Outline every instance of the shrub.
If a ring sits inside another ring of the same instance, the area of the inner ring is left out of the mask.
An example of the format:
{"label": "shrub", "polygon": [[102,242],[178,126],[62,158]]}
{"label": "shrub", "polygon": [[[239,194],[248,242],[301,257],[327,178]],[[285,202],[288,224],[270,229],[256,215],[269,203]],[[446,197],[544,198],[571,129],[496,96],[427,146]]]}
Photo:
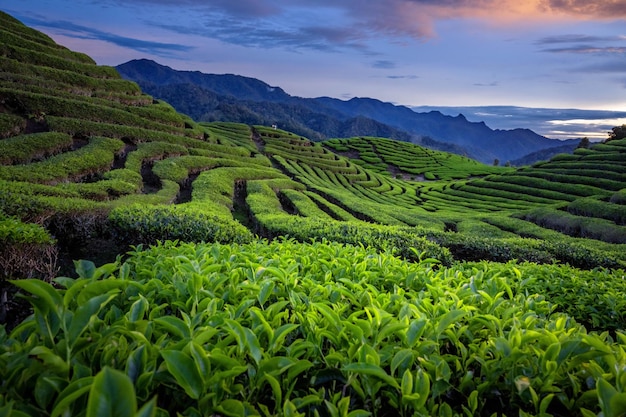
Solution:
{"label": "shrub", "polygon": [[115,237],[119,241],[130,245],[145,244],[153,244],[158,241],[175,240],[190,242],[246,242],[251,240],[252,236],[248,229],[237,222],[214,214],[199,206],[193,205],[155,206],[132,205],[114,209],[109,217]]}
{"label": "shrub", "polygon": [[[57,254],[56,242],[42,226],[31,223],[25,223],[16,218],[0,217],[0,281],[9,279],[36,278],[50,280],[57,272],[56,264]],[[3,292],[0,296],[0,304],[4,305],[1,300],[7,296]],[[4,285],[0,286],[4,292]]]}
{"label": "shrub", "polygon": [[602,201],[596,198],[580,198],[568,204],[567,209],[568,212],[575,215],[600,218],[612,221],[619,225],[626,225],[626,206]]}
{"label": "shrub", "polygon": [[556,260],[554,256],[543,247],[541,241],[533,239],[517,238],[495,238],[483,237],[467,234],[462,234],[450,232],[434,234],[433,238],[435,242],[448,249],[454,258],[472,261],[476,261],[485,260],[495,262],[506,262],[512,260],[525,261],[541,263],[550,263]]}
{"label": "shrub", "polygon": [[437,259],[444,264],[450,264],[453,260],[448,250],[422,236],[418,235],[417,230],[412,228],[376,225],[359,222],[342,222],[314,217],[291,216],[282,211],[280,202],[275,194],[268,185],[260,181],[248,182],[248,196],[246,200],[255,219],[260,228],[259,232],[268,237],[287,236],[303,242],[313,239],[325,239],[337,242],[368,246],[381,250],[392,250],[400,256],[413,260],[419,260],[420,256]]}
{"label": "shrub", "polygon": [[65,213],[86,210],[91,210],[104,207],[103,203],[100,203],[80,198],[42,195],[37,195],[17,192],[11,189],[6,189],[0,188],[0,211],[10,216],[15,216],[24,221],[36,223],[43,223],[56,213]]}
{"label": "shrub", "polygon": [[14,115],[4,113],[0,113],[0,139],[7,138],[18,134],[22,132],[26,126],[26,121],[24,118]]}
{"label": "shrub", "polygon": [[626,188],[625,188],[616,192],[612,195],[610,199],[610,203],[624,205],[626,205]]}
{"label": "shrub", "polygon": [[611,243],[626,243],[626,227],[620,226],[616,226],[615,223],[607,220],[573,215],[564,211],[556,210],[553,208],[538,208],[530,211],[524,215],[524,219],[531,221],[543,227],[559,231],[567,235],[600,240]]}
{"label": "shrub", "polygon": [[73,142],[71,137],[67,134],[54,132],[44,132],[17,136],[0,141],[0,164],[8,165],[17,164],[25,164],[35,160],[41,160],[45,158],[62,152],[70,148]]}
{"label": "shrub", "polygon": [[118,139],[98,138],[91,138],[89,144],[75,151],[63,153],[49,158],[44,161],[26,165],[0,166],[0,178],[15,181],[21,181],[47,183],[56,183],[79,178],[83,176],[109,170],[114,160],[115,154],[124,147],[124,143]]}

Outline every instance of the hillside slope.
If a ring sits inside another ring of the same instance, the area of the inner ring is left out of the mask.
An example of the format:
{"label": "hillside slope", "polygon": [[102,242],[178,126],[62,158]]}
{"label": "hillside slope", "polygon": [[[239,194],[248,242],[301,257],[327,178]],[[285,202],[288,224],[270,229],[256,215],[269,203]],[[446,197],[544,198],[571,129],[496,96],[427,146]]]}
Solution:
{"label": "hillside slope", "polygon": [[[461,115],[455,117],[445,116],[439,112],[417,113],[407,107],[394,105],[369,98],[354,98],[346,101],[325,97],[310,99],[290,96],[281,89],[253,79],[231,75],[218,75],[187,71],[177,71],[149,60],[133,60],[116,67],[123,76],[139,83],[145,91],[167,101],[180,111],[191,110],[188,114],[198,121],[222,120],[219,104],[225,101],[234,111],[229,113],[230,121],[247,122],[250,112],[256,113],[259,120],[270,120],[282,127],[302,134],[309,130],[317,133],[307,135],[313,139],[358,136],[384,136],[416,142],[423,138],[460,147],[456,152],[490,164],[495,159],[505,162],[513,160],[542,149],[555,146],[555,142],[526,129],[504,130],[492,130],[483,123],[471,123]],[[355,124],[349,132],[335,127],[355,118],[370,119],[378,123]],[[208,92],[183,99],[178,89],[186,89],[189,84]],[[204,100],[209,91],[226,97],[215,104],[215,97],[208,101]],[[436,149],[444,150],[443,146],[430,142]],[[203,109],[201,114],[193,109]]]}
{"label": "hillside slope", "polygon": [[90,58],[67,49],[0,12],[0,329],[0,414],[10,416],[110,415],[115,416],[219,415],[223,416],[448,415],[618,415],[624,390],[626,307],[626,214],[626,139],[621,137],[522,169],[496,167],[463,157],[385,138],[363,137],[313,142],[297,134],[268,126],[223,122],[199,124],[141,91],[137,84],[122,79],[113,68],[96,66]]}
{"label": "hillside slope", "polygon": [[[199,124],[142,92],[135,83],[123,80],[113,68],[96,66],[89,58],[56,45],[48,38],[5,16],[7,24],[2,31],[3,42],[0,126],[2,158],[0,168],[0,212],[41,226],[56,238],[62,260],[108,253],[113,256],[129,244],[148,243],[167,238],[187,240],[251,240],[254,233],[269,237],[288,235],[302,239],[325,238],[380,247],[393,243],[405,256],[414,257],[408,246],[419,247],[449,262],[448,248],[456,258],[494,258],[494,253],[467,250],[468,245],[502,245],[507,248],[496,259],[564,260],[583,266],[618,264],[624,253],[609,245],[626,242],[621,203],[613,203],[612,195],[625,187],[623,149],[617,145],[596,145],[585,158],[597,162],[607,158],[607,162],[586,171],[549,170],[551,181],[541,180],[552,166],[562,167],[562,158],[517,173],[406,143],[371,139],[366,150],[355,142],[325,142],[325,147],[282,129],[226,123]],[[571,254],[558,248],[566,241],[590,248],[588,253]],[[527,237],[530,225],[536,226],[535,242],[509,240],[518,235]],[[548,212],[557,217],[575,216],[559,222],[545,220]],[[548,239],[540,232],[543,227],[557,229]],[[350,152],[341,157],[342,148],[360,153],[358,162]],[[353,233],[344,233],[345,222],[354,223]],[[244,83],[241,88],[256,84],[252,81]],[[542,208],[546,213],[528,212]]]}

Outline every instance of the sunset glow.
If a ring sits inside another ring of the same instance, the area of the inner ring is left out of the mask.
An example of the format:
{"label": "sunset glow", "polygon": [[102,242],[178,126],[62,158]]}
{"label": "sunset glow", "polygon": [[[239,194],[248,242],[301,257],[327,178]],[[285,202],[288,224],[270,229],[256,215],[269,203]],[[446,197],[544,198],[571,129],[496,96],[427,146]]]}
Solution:
{"label": "sunset glow", "polygon": [[362,0],[331,1],[243,0],[130,0],[125,2],[80,0],[23,0],[0,6],[3,10],[68,47],[88,54],[100,64],[117,65],[132,59],[147,58],[179,70],[196,70],[208,73],[232,73],[257,78],[282,88],[290,94],[305,97],[328,96],[340,98],[369,97],[409,106],[471,106],[510,105],[528,107],[626,111],[626,1],[540,0],[523,1],[505,0],[390,0],[373,2]]}

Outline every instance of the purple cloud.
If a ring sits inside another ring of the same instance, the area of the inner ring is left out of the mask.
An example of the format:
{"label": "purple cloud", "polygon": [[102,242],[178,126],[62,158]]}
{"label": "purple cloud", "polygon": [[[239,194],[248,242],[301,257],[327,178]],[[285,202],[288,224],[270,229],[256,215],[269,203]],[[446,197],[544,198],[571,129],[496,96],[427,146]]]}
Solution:
{"label": "purple cloud", "polygon": [[195,47],[176,43],[169,43],[141,40],[141,39],[122,36],[67,21],[55,20],[46,20],[31,16],[18,16],[21,21],[28,25],[47,28],[54,30],[58,33],[70,37],[79,39],[98,40],[135,50],[140,52],[149,53],[163,57],[170,57],[174,55],[178,52],[186,53],[192,51]]}
{"label": "purple cloud", "polygon": [[416,75],[389,75],[385,78],[396,80],[397,79],[407,79],[412,80],[417,79],[420,77]]}
{"label": "purple cloud", "polygon": [[380,69],[392,69],[396,67],[396,65],[394,62],[387,60],[378,60],[372,64],[372,67]]}

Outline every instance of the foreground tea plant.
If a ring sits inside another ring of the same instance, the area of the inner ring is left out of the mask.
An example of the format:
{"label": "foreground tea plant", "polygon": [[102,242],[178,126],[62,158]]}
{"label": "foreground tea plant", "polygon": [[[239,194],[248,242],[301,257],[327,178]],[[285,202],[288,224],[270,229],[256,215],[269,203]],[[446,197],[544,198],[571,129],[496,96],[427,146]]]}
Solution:
{"label": "foreground tea plant", "polygon": [[[571,317],[554,311],[556,306],[542,295],[533,265],[493,264],[493,269],[460,265],[444,268],[431,258],[412,264],[385,252],[325,242],[306,244],[285,240],[266,243],[197,245],[168,242],[147,249],[137,247],[126,260],[97,267],[86,261],[76,262],[77,278],[59,277],[51,284],[37,280],[14,281],[33,306],[34,314],[9,333],[0,331],[0,415],[20,416],[105,415],[128,416],[241,416],[245,415],[324,416],[460,416],[489,415],[620,416],[626,410],[626,338],[621,330],[599,333],[589,332]],[[622,280],[623,271],[605,274],[604,280]]]}

